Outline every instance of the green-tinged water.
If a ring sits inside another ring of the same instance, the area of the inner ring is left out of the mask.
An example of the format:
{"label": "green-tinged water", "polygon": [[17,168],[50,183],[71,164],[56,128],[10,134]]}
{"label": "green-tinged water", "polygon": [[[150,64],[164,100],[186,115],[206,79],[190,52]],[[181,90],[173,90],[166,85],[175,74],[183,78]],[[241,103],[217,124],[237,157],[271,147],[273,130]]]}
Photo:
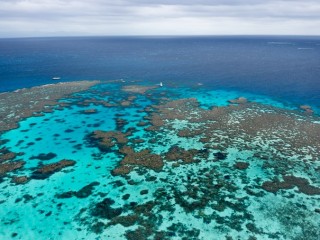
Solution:
{"label": "green-tinged water", "polygon": [[[20,122],[19,127],[3,133],[0,137],[2,141],[0,157],[8,153],[17,153],[13,159],[1,163],[26,161],[22,167],[1,174],[0,187],[0,239],[206,239],[320,239],[320,141],[315,137],[320,130],[320,121],[316,115],[308,115],[287,103],[281,103],[267,97],[233,91],[206,89],[203,85],[190,88],[163,86],[139,92],[122,88],[137,83],[104,83],[60,101],[60,107],[42,116],[28,118]],[[45,173],[43,167],[64,160],[73,160],[72,164]],[[228,100],[244,97],[250,102],[231,104]],[[136,88],[143,86],[148,83],[139,83]]]}

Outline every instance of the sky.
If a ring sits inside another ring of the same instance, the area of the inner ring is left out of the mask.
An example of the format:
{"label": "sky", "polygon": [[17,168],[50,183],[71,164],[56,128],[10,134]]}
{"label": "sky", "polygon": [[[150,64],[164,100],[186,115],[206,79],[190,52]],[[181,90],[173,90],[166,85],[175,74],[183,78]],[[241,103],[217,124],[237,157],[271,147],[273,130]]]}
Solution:
{"label": "sky", "polygon": [[105,36],[114,35],[118,36],[125,35],[320,35],[320,0],[0,0],[0,37],[28,37],[51,36]]}

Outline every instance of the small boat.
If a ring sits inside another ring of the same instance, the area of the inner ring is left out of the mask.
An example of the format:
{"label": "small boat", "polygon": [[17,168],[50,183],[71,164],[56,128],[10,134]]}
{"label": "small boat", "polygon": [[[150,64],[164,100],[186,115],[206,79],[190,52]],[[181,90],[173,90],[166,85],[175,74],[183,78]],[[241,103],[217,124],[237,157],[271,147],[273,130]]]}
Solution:
{"label": "small boat", "polygon": [[161,81],[159,85],[161,88],[163,85],[163,83]]}
{"label": "small boat", "polygon": [[62,78],[60,77],[53,77],[52,80],[60,80]]}

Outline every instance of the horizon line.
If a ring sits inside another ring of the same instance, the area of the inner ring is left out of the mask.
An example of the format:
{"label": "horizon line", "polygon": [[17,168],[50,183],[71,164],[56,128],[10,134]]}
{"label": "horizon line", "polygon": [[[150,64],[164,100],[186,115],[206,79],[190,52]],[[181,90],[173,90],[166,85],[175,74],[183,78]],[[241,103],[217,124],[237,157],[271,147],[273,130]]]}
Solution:
{"label": "horizon line", "polygon": [[0,35],[0,39],[20,39],[41,38],[86,38],[95,37],[100,38],[98,37],[105,38],[186,38],[186,37],[190,38],[195,37],[193,38],[202,37],[312,37],[310,38],[316,37],[320,37],[320,35],[306,35],[284,34],[212,34],[204,35],[206,34],[192,35],[169,35],[171,34],[165,35],[152,35],[142,34],[140,35],[63,35],[41,36],[13,36],[1,37]]}

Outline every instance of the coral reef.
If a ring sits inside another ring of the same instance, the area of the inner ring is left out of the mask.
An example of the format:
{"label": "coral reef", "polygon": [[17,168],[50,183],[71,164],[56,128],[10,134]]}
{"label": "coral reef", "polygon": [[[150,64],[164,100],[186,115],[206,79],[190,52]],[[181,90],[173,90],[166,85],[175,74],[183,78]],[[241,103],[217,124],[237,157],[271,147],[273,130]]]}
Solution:
{"label": "coral reef", "polygon": [[0,94],[0,119],[2,119],[2,123],[0,126],[0,132],[9,130],[17,127],[18,122],[26,118],[31,116],[35,116],[37,112],[48,112],[52,111],[50,107],[52,107],[57,104],[59,99],[66,97],[73,93],[80,92],[88,89],[91,87],[101,82],[98,81],[77,81],[73,82],[65,82],[54,84],[50,84],[26,89],[22,89],[12,92],[8,92]]}
{"label": "coral reef", "polygon": [[120,150],[121,153],[125,154],[125,157],[120,161],[119,166],[115,169],[113,170],[113,174],[116,175],[124,175],[129,173],[135,166],[144,167],[151,169],[155,171],[161,171],[163,167],[164,164],[162,159],[159,155],[151,153],[150,150],[146,149],[138,152],[136,152],[131,148],[127,146],[126,146],[121,149]]}
{"label": "coral reef", "polygon": [[51,153],[42,153],[36,156],[34,156],[30,157],[31,160],[35,159],[44,160],[42,161],[49,160],[50,160],[56,157],[58,155],[54,153],[49,152]]}
{"label": "coral reef", "polygon": [[10,152],[9,150],[5,149],[1,149],[0,162],[0,163],[3,162],[14,159],[16,157],[16,153]]}
{"label": "coral reef", "polygon": [[[255,150],[258,154],[264,152],[263,148],[256,142],[260,141],[267,142],[276,150],[272,152],[270,158],[280,158],[284,155],[293,156],[300,158],[310,155],[312,160],[319,160],[320,150],[320,125],[314,122],[314,119],[300,115],[295,111],[284,110],[256,103],[249,103],[236,105],[232,105],[225,107],[219,107],[208,110],[200,108],[196,99],[181,99],[172,101],[168,101],[162,104],[151,106],[156,110],[144,119],[150,120],[151,126],[146,129],[152,131],[157,131],[162,127],[173,129],[173,122],[179,120],[186,121],[190,124],[200,124],[201,127],[190,128],[186,129],[188,138],[201,135],[200,141],[203,142],[208,149],[217,147],[213,143],[219,143],[219,148],[223,149],[234,144],[238,147],[250,150]],[[177,134],[181,134],[181,129],[179,129]]]}
{"label": "coral reef", "polygon": [[32,173],[31,178],[34,179],[45,179],[49,177],[53,174],[60,171],[64,168],[75,165],[76,161],[64,159],[58,162],[41,166]]}
{"label": "coral reef", "polygon": [[229,100],[228,101],[229,103],[236,104],[244,104],[248,102],[247,98],[243,97],[240,97],[235,99]]}
{"label": "coral reef", "polygon": [[246,162],[236,162],[234,166],[236,169],[240,170],[244,170],[248,168],[250,164]]}
{"label": "coral reef", "polygon": [[81,198],[86,198],[90,196],[93,192],[94,188],[100,184],[99,182],[93,182],[85,186],[78,191],[70,191],[59,194],[56,194],[56,198],[60,198],[61,199],[66,198],[70,198],[74,196],[74,197]]}
{"label": "coral reef", "polygon": [[149,86],[133,85],[126,85],[128,86],[123,86],[122,89],[123,91],[131,93],[145,94],[148,91],[152,89],[154,89],[158,87],[156,86]]}
{"label": "coral reef", "polygon": [[[63,169],[75,165],[76,161],[66,160],[48,164],[43,161],[56,159],[57,154],[37,149],[38,144],[47,141],[47,136],[37,133],[42,123],[28,123],[31,128],[18,130],[24,137],[7,147],[6,140],[0,140],[0,145],[4,145],[0,150],[0,182],[8,182],[7,188],[28,189],[35,187],[33,192],[24,192],[12,200],[19,209],[21,204],[34,208],[39,220],[58,221],[70,212],[70,219],[63,222],[68,232],[70,228],[88,238],[101,237],[110,239],[115,236],[130,239],[203,239],[215,237],[219,239],[296,239],[317,239],[319,231],[317,226],[320,210],[316,204],[320,194],[319,182],[320,132],[319,117],[296,110],[287,110],[252,102],[243,97],[230,100],[228,106],[214,107],[209,104],[211,95],[207,94],[198,100],[194,98],[180,99],[186,95],[197,96],[183,92],[157,89],[153,86],[124,85],[123,81],[118,86],[95,87],[57,103],[55,107],[39,110],[39,114],[57,110],[63,114],[70,110],[73,117],[81,118],[81,124],[76,124],[61,116],[56,117],[54,112],[43,119],[43,123],[53,121],[63,125],[61,132],[50,134],[56,144],[68,144],[78,163],[76,168]],[[45,195],[43,186],[51,186],[51,202],[40,204]],[[25,163],[18,160],[18,156],[39,160]],[[63,170],[71,173],[49,178],[53,174]],[[18,153],[17,147],[36,152]],[[13,218],[7,220],[5,224],[15,224]],[[8,206],[6,200],[0,199],[0,204]],[[62,156],[63,152],[50,149]],[[296,229],[291,234],[289,225]],[[33,179],[48,179],[45,181],[34,181]],[[39,135],[30,135],[33,130]],[[310,107],[303,107],[307,112]],[[54,233],[53,237],[61,235]]]}
{"label": "coral reef", "polygon": [[306,113],[311,114],[315,113],[314,112],[311,106],[307,105],[301,105],[300,108],[301,109]]}
{"label": "coral reef", "polygon": [[276,193],[280,190],[283,189],[291,189],[295,187],[297,187],[299,190],[301,192],[308,195],[320,195],[320,188],[310,185],[309,181],[306,179],[300,177],[296,177],[291,175],[285,175],[287,176],[283,176],[283,181],[282,182],[277,179],[276,179],[272,181],[267,181],[262,184],[262,188],[267,191],[269,192]]}
{"label": "coral reef", "polygon": [[0,177],[5,175],[5,174],[16,170],[22,168],[25,163],[25,161],[10,161],[12,162],[1,163],[0,166]]}
{"label": "coral reef", "polygon": [[120,208],[112,208],[111,205],[115,204],[114,200],[113,200],[109,198],[105,198],[104,200],[96,204],[92,210],[91,215],[92,213],[92,216],[109,219],[115,218],[121,214],[123,210]]}
{"label": "coral reef", "polygon": [[97,142],[98,144],[99,149],[102,151],[108,151],[117,144],[126,144],[128,141],[127,136],[130,134],[126,133],[127,134],[117,131],[111,131],[107,132],[101,131],[94,131],[93,133],[89,135],[89,139],[94,142]]}
{"label": "coral reef", "polygon": [[28,182],[29,180],[30,179],[26,176],[14,176],[11,181],[12,182],[16,184],[24,184]]}
{"label": "coral reef", "polygon": [[96,114],[98,112],[97,109],[88,109],[80,111],[80,113],[89,115],[94,114]]}
{"label": "coral reef", "polygon": [[181,148],[176,146],[172,146],[174,147],[171,147],[167,153],[166,152],[165,159],[168,161],[175,161],[182,160],[183,163],[190,163],[197,162],[197,160],[195,158],[195,156],[199,151],[195,149],[187,150]]}

